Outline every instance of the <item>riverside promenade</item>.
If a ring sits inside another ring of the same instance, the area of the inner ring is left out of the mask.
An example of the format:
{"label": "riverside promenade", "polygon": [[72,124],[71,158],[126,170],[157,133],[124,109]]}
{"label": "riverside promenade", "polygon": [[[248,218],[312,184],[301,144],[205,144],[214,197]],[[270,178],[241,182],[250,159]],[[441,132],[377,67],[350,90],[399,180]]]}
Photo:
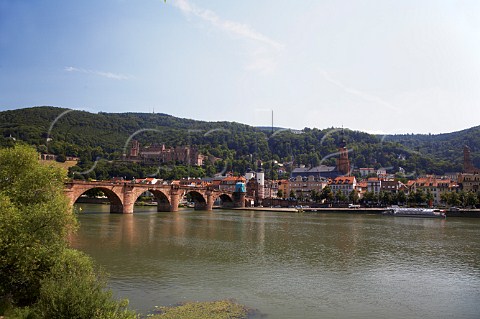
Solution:
{"label": "riverside promenade", "polygon": [[311,212],[319,212],[342,213],[350,213],[371,214],[381,214],[386,208],[330,208],[332,207],[324,208],[304,208],[306,207],[298,208],[286,208],[264,207],[246,207],[244,208],[234,208],[234,210],[262,211],[283,212],[296,212],[298,213],[302,212],[306,213]]}
{"label": "riverside promenade", "polygon": [[[331,207],[325,208],[286,208],[264,207],[246,207],[244,208],[233,208],[234,210],[257,211],[285,212],[298,213],[307,213],[311,212],[322,213],[340,213],[363,214],[375,214],[379,215],[383,213],[387,208],[363,208],[365,207],[357,208],[335,208]],[[451,211],[447,209],[445,213],[447,217],[457,217],[476,218],[480,218],[480,209],[463,209]]]}

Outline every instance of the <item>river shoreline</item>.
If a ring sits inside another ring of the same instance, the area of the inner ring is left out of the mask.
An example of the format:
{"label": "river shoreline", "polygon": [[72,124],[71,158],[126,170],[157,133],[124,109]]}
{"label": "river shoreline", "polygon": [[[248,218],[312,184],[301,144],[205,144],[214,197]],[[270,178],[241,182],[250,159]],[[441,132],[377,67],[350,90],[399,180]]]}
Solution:
{"label": "river shoreline", "polygon": [[[281,207],[246,207],[244,208],[226,208],[238,211],[261,211],[293,213],[338,213],[361,214],[374,214],[381,215],[387,208],[370,207],[372,208],[361,207],[359,208],[335,207],[324,207],[312,208],[302,207],[302,209]],[[453,211],[447,209],[445,213],[447,217],[477,218],[480,218],[480,209],[461,209]],[[79,198],[78,203],[109,205],[111,204],[104,198]],[[137,202],[134,206],[156,206],[156,203],[142,202]],[[214,207],[214,209],[226,209],[221,207]]]}
{"label": "river shoreline", "polygon": [[[295,208],[283,208],[261,207],[246,207],[244,208],[229,208],[231,209],[241,211],[260,211],[283,212],[308,213],[312,212],[315,213],[338,213],[361,214],[375,214],[380,215],[387,209],[385,208],[342,208],[325,207],[319,208],[303,208],[299,209]],[[445,213],[447,217],[479,218],[480,218],[480,209],[463,209],[459,210],[453,211],[446,210]]]}
{"label": "river shoreline", "polygon": [[330,207],[326,208],[303,208],[299,209],[295,208],[286,208],[264,207],[247,207],[243,208],[228,208],[235,210],[265,211],[284,212],[294,212],[298,213],[319,212],[354,213],[373,214],[381,214],[386,209],[382,208],[358,208],[354,209],[346,208],[334,208]]}

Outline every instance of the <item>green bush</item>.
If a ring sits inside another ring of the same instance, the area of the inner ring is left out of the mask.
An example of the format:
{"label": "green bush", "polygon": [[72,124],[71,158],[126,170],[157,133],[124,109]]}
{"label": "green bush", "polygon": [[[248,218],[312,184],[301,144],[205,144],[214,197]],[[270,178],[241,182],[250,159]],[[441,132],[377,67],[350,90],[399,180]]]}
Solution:
{"label": "green bush", "polygon": [[110,291],[105,290],[106,283],[99,271],[95,271],[91,258],[80,252],[72,249],[66,249],[58,261],[52,268],[49,276],[41,282],[41,287],[39,300],[34,307],[34,311],[38,318],[44,318],[59,319],[63,318],[78,319],[98,319],[121,318],[136,318],[135,314],[125,309],[128,304],[128,300],[118,301],[114,300]]}

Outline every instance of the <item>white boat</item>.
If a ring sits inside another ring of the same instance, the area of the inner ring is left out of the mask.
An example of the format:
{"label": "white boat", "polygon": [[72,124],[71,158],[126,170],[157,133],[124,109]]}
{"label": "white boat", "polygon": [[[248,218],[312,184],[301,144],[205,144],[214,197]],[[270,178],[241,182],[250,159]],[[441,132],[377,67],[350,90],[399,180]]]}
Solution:
{"label": "white boat", "polygon": [[446,215],[443,210],[438,209],[422,208],[404,208],[392,206],[387,208],[383,213],[384,215],[388,215],[400,217],[408,217],[429,218],[446,218]]}

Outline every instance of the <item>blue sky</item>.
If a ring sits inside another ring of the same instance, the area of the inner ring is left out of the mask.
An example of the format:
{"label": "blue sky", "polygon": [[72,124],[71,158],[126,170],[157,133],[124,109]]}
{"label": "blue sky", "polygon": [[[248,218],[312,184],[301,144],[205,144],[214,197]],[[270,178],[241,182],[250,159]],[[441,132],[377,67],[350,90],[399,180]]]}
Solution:
{"label": "blue sky", "polygon": [[438,133],[454,131],[480,125],[480,1],[410,0],[398,1],[380,0],[346,1],[336,0],[260,1],[156,0],[0,0],[0,110],[49,105],[98,112],[161,112],[181,117],[212,121],[234,121],[254,125],[270,125],[270,111],[274,111],[275,125],[300,129],[306,127],[342,127],[376,133]]}

